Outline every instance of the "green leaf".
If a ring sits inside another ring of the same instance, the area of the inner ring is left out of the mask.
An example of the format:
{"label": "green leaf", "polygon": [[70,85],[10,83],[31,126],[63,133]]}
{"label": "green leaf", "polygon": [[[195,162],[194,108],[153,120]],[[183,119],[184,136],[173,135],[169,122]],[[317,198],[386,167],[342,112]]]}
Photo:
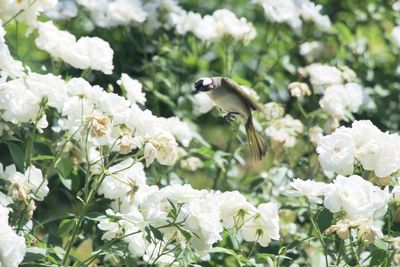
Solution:
{"label": "green leaf", "polygon": [[163,240],[163,233],[158,229],[151,225],[149,225],[149,227],[155,238],[159,240]]}
{"label": "green leaf", "polygon": [[34,161],[39,161],[52,160],[56,159],[56,157],[49,155],[43,155],[39,156],[36,156],[31,158],[33,162]]}
{"label": "green leaf", "polygon": [[16,166],[19,171],[23,171],[24,170],[24,166],[25,156],[23,151],[17,144],[10,142],[5,142],[7,145],[9,149],[12,159],[14,162]]}
{"label": "green leaf", "polygon": [[388,256],[385,250],[379,249],[371,253],[371,260],[369,264],[369,266],[382,266],[382,264]]}
{"label": "green leaf", "polygon": [[60,180],[65,187],[70,190],[72,190],[72,180],[70,176],[71,173],[73,169],[73,163],[72,159],[68,158],[64,158],[57,162],[56,168],[57,168]]}
{"label": "green leaf", "polygon": [[26,253],[24,258],[24,262],[27,262],[39,260],[46,257],[46,252],[48,251],[44,248],[34,247],[29,247],[26,249]]}
{"label": "green leaf", "polygon": [[74,228],[76,223],[75,224],[75,219],[64,219],[60,224],[58,228],[58,234],[62,237],[64,237],[70,233]]}
{"label": "green leaf", "polygon": [[214,247],[209,250],[210,253],[219,253],[231,255],[236,257],[235,258],[238,256],[235,251],[221,247]]}
{"label": "green leaf", "polygon": [[316,218],[317,224],[321,232],[324,232],[332,223],[333,216],[331,212],[327,209],[324,208],[322,211],[317,214],[317,220]]}
{"label": "green leaf", "polygon": [[171,108],[176,108],[176,105],[175,104],[168,96],[161,93],[157,91],[152,91],[155,97],[159,100],[167,105]]}
{"label": "green leaf", "polygon": [[63,259],[66,253],[63,248],[62,248],[58,246],[57,246],[53,248],[54,252],[59,259]]}
{"label": "green leaf", "polygon": [[73,169],[73,160],[70,158],[62,158],[59,162],[58,160],[56,167],[60,174],[64,177],[68,177],[72,171]]}
{"label": "green leaf", "polygon": [[137,266],[137,261],[133,258],[129,256],[128,255],[125,259],[125,266],[130,267],[137,267],[138,265]]}

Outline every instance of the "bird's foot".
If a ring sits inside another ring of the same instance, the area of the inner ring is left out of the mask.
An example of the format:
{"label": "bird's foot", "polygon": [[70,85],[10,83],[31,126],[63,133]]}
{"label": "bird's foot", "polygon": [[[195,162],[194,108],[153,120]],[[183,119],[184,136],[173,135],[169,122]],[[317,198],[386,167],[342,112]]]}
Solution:
{"label": "bird's foot", "polygon": [[228,114],[224,116],[224,119],[226,123],[231,123],[236,121],[236,116],[240,114],[237,113],[235,112],[229,112]]}

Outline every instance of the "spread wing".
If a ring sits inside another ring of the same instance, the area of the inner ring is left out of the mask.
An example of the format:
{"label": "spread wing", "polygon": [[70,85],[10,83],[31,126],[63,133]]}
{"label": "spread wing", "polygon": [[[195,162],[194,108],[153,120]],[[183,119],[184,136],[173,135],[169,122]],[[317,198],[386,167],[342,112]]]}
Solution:
{"label": "spread wing", "polygon": [[221,80],[221,85],[228,89],[232,90],[233,91],[242,97],[253,110],[260,110],[262,109],[259,103],[251,96],[244,91],[236,82],[231,79],[224,77]]}

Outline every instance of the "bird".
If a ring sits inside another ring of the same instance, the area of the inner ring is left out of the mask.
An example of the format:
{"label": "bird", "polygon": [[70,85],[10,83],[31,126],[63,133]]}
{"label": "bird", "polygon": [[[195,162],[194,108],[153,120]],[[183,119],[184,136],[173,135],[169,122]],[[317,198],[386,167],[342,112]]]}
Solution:
{"label": "bird", "polygon": [[253,123],[252,111],[262,110],[261,106],[251,96],[244,92],[242,88],[234,81],[227,77],[204,77],[197,80],[194,84],[195,91],[192,91],[192,96],[202,92],[206,93],[214,103],[217,106],[227,113],[227,115],[223,117],[228,121],[234,121],[237,117],[245,126],[245,128],[248,142],[250,154],[255,160],[261,161],[266,154],[267,150],[267,145],[263,138],[256,130]]}

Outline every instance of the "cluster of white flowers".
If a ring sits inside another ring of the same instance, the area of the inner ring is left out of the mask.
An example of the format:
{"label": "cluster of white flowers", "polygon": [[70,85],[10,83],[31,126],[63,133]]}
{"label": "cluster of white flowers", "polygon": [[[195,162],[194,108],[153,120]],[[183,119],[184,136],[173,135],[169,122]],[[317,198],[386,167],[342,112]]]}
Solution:
{"label": "cluster of white flowers", "polygon": [[117,1],[109,0],[77,0],[78,4],[82,6],[87,9],[90,13],[91,18],[97,26],[106,28],[121,25],[128,25],[134,23],[142,23],[145,21],[147,14],[143,8],[141,1],[137,0],[115,0]]}
{"label": "cluster of white flowers", "polygon": [[[279,221],[277,205],[272,203],[262,204],[256,207],[249,203],[244,196],[237,192],[217,192],[193,189],[190,185],[173,185],[161,188],[146,185],[143,170],[134,170],[136,165],[134,163],[129,170],[123,170],[117,174],[118,170],[125,166],[112,167],[109,171],[115,173],[106,177],[102,191],[104,195],[114,199],[113,205],[114,211],[108,211],[108,217],[101,220],[98,226],[105,232],[103,239],[109,240],[119,236],[125,236],[124,241],[128,243],[129,250],[134,254],[148,259],[154,247],[162,244],[157,242],[148,243],[145,238],[146,233],[143,229],[150,225],[160,231],[166,245],[170,240],[175,240],[177,246],[183,245],[193,249],[200,256],[204,258],[215,243],[222,239],[221,235],[224,228],[229,229],[236,229],[240,237],[249,242],[256,242],[265,247],[273,240],[279,239]],[[174,256],[171,252],[166,259],[173,260]]]}
{"label": "cluster of white flowers", "polygon": [[25,22],[29,25],[34,27],[37,23],[37,18],[41,12],[53,7],[57,4],[57,0],[41,0],[31,1],[23,0],[19,1],[11,0],[2,0],[0,3],[0,17],[3,21],[7,21],[11,19],[16,15],[19,14],[16,18],[17,21]]}
{"label": "cluster of white flowers", "polygon": [[38,29],[39,35],[35,42],[37,47],[46,51],[54,57],[62,60],[76,68],[83,69],[90,69],[102,71],[106,74],[111,74],[114,67],[113,64],[113,51],[107,42],[97,37],[82,37],[78,40],[76,40],[75,36],[66,31],[60,31],[51,21],[43,23],[38,23]]}
{"label": "cluster of white flowers", "polygon": [[24,237],[17,235],[13,230],[8,223],[9,215],[9,209],[0,203],[0,262],[0,266],[7,267],[15,267],[19,266],[25,256],[26,250],[25,240]]}
{"label": "cluster of white flowers", "polygon": [[176,26],[176,31],[180,34],[185,34],[189,32],[193,33],[198,38],[206,42],[213,42],[221,39],[224,37],[228,36],[247,44],[256,37],[256,31],[251,22],[249,22],[243,17],[239,19],[234,13],[226,9],[220,9],[215,11],[212,15],[207,15],[203,17],[198,13],[191,12],[173,15],[173,20]]}
{"label": "cluster of white flowers", "polygon": [[377,177],[385,177],[394,173],[400,169],[400,136],[397,134],[391,134],[381,131],[369,121],[354,121],[351,128],[341,127],[331,134],[321,138],[318,144],[317,151],[319,154],[319,160],[325,171],[334,171],[343,175],[348,175],[353,173],[354,166],[358,161],[364,170],[373,171]]}
{"label": "cluster of white flowers", "polygon": [[300,120],[295,119],[289,115],[286,115],[285,117],[277,119],[272,121],[271,126],[267,127],[265,131],[267,136],[271,137],[272,140],[283,145],[283,146],[288,148],[293,147],[296,143],[296,137],[304,131],[304,127]]}
{"label": "cluster of white flowers", "polygon": [[155,159],[162,164],[172,164],[176,161],[178,144],[174,141],[176,137],[184,146],[188,146],[190,142],[196,135],[193,129],[177,118],[173,117],[167,119],[154,116],[149,110],[142,110],[134,103],[138,101],[145,102],[145,97],[140,91],[141,84],[136,81],[132,84],[133,80],[124,75],[123,79],[130,81],[121,84],[127,90],[130,101],[116,94],[107,92],[98,86],[92,86],[82,78],[74,78],[66,82],[60,77],[50,74],[44,75],[30,73],[25,77],[13,80],[0,84],[0,107],[3,111],[0,117],[15,124],[30,122],[37,123],[37,128],[46,128],[48,124],[43,109],[45,104],[56,109],[63,116],[57,121],[58,125],[52,128],[57,132],[64,130],[74,134],[77,140],[86,135],[85,125],[90,128],[89,145],[94,148],[100,145],[108,145],[116,151],[126,154],[136,148],[145,147],[144,152],[148,165]]}
{"label": "cluster of white flowers", "polygon": [[312,21],[321,31],[325,31],[329,30],[331,26],[331,22],[328,16],[320,14],[322,6],[316,4],[309,0],[290,0],[286,1],[272,0],[253,0],[263,6],[265,15],[270,21],[280,23],[285,23],[289,24],[292,29],[297,33],[301,33],[302,23],[301,17],[305,21]]}
{"label": "cluster of white flowers", "polygon": [[376,238],[381,238],[383,235],[380,229],[376,226],[376,222],[385,215],[388,207],[389,193],[387,187],[383,190],[359,176],[355,175],[348,177],[338,175],[332,183],[328,184],[307,180],[296,179],[289,185],[295,190],[288,192],[292,195],[306,197],[312,203],[323,204],[331,213],[337,213],[342,210],[345,214],[337,224],[331,226],[326,233],[331,233],[336,232],[340,238],[344,239],[348,238],[349,232],[349,228],[357,228],[359,236],[367,243],[371,242]]}
{"label": "cluster of white flowers", "polygon": [[332,118],[339,120],[345,119],[348,117],[348,113],[354,113],[358,111],[364,100],[364,93],[360,84],[354,82],[356,79],[356,75],[353,70],[345,66],[340,69],[332,66],[316,63],[306,66],[305,70],[310,77],[310,81],[313,87],[315,93],[322,93],[324,94],[319,103],[322,109],[326,111]]}
{"label": "cluster of white flowers", "polygon": [[82,6],[89,11],[92,20],[96,26],[106,28],[113,27],[121,25],[142,26],[145,33],[151,34],[156,30],[162,27],[168,30],[174,27],[173,17],[184,14],[185,12],[175,0],[155,0],[151,1],[129,0],[103,0],[99,1],[87,0],[77,0],[78,4]]}

